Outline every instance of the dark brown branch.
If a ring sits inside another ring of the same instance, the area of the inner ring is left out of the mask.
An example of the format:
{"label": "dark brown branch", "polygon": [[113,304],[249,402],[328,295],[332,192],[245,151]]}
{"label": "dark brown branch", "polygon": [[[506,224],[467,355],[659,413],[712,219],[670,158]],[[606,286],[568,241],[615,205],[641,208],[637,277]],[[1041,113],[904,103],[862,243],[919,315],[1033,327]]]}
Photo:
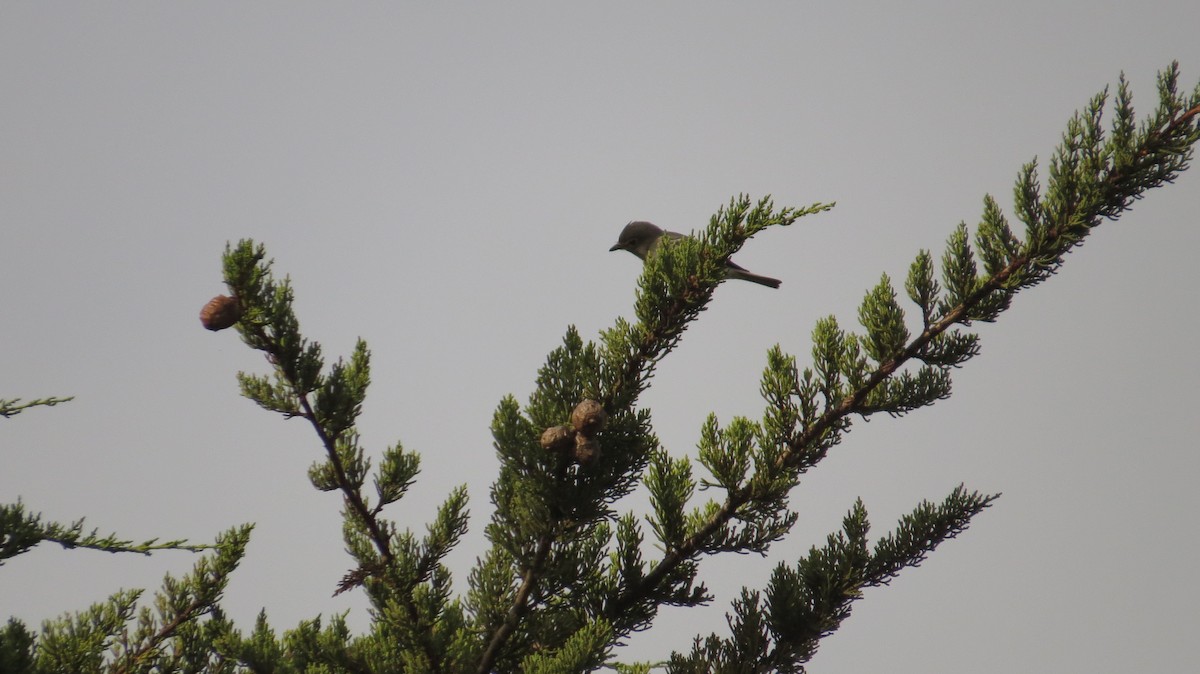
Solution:
{"label": "dark brown branch", "polygon": [[502,648],[519,624],[522,617],[528,612],[530,596],[536,587],[542,568],[548,556],[553,540],[550,534],[543,534],[540,538],[532,562],[525,570],[522,583],[516,594],[504,621],[496,631],[481,658],[477,670],[478,674],[490,674]]}
{"label": "dark brown branch", "polygon": [[[340,488],[348,504],[367,529],[373,542],[383,558],[382,568],[388,571],[393,570],[395,559],[388,536],[384,533],[374,513],[367,506],[357,488],[351,484],[336,448],[336,443],[319,423],[306,395],[298,394],[305,418],[309,420],[324,446],[326,450]],[[433,672],[440,671],[439,659],[431,641],[427,629],[419,629],[419,614],[411,595],[411,588],[396,588],[395,587],[415,632],[422,635],[421,644]],[[392,579],[385,570],[383,580],[388,584],[394,586]]]}
{"label": "dark brown branch", "polygon": [[340,489],[351,508],[367,529],[371,539],[383,558],[384,564],[390,567],[394,561],[394,554],[391,549],[390,540],[385,534],[358,491],[350,482],[336,448],[336,440],[329,435],[318,421],[306,394],[296,394],[304,412],[303,417],[310,422],[322,443],[328,456]]}
{"label": "dark brown branch", "polygon": [[[171,621],[163,626],[140,647],[132,652],[127,652],[116,670],[120,674],[130,671],[131,666],[136,667],[163,642],[172,637],[181,625],[211,610],[212,600],[196,597]],[[197,613],[201,608],[205,609]]]}
{"label": "dark brown branch", "polygon": [[[440,671],[439,659],[429,637],[428,630],[418,630],[419,613],[411,595],[411,588],[395,587],[393,578],[386,573],[395,567],[395,557],[389,536],[384,532],[377,519],[378,510],[368,508],[357,487],[351,483],[336,447],[336,439],[329,435],[319,421],[306,393],[299,390],[298,382],[287,378],[302,409],[300,416],[309,421],[326,451],[344,500],[366,529],[371,540],[382,558],[382,564],[372,569],[359,569],[350,572],[343,579],[335,595],[345,590],[346,578],[362,572],[364,581],[366,576],[376,576],[395,589],[414,628],[422,637],[422,647],[433,671]],[[274,346],[275,342],[258,325],[254,329],[261,343]],[[268,361],[276,368],[280,368],[278,358],[267,350]]]}

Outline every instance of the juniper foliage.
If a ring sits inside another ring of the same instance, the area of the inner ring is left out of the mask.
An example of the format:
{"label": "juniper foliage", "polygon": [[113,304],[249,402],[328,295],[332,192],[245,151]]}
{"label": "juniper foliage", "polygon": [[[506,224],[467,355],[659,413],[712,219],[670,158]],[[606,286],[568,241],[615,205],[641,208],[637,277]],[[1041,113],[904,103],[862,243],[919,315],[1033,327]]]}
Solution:
{"label": "juniper foliage", "polygon": [[[951,395],[951,373],[980,350],[972,323],[996,321],[1020,291],[1049,279],[1098,224],[1119,217],[1137,199],[1185,171],[1200,133],[1200,89],[1179,93],[1175,64],[1159,75],[1157,108],[1137,123],[1127,82],[1119,80],[1109,130],[1101,123],[1107,90],[1072,118],[1042,182],[1036,161],[1022,167],[1014,191],[1014,216],[1024,230],[1019,236],[994,198],[985,196],[981,219],[973,231],[962,223],[950,234],[943,252],[919,251],[903,284],[903,296],[917,307],[919,322],[908,317],[892,279],[884,275],[858,308],[862,331],[845,330],[832,316],[817,321],[808,367],[777,345],[768,352],[761,381],[762,419],[707,417],[694,458],[667,451],[654,434],[649,410],[637,405],[661,360],[670,354],[724,279],[724,264],[751,237],[832,207],[776,208],[770,198],[734,197],[694,237],[665,242],[646,262],[635,299],[635,321],[620,320],[589,342],[572,327],[538,372],[535,390],[524,404],[506,396],[493,414],[492,433],[502,469],[489,494],[494,507],[485,529],[489,544],[457,593],[443,561],[468,528],[466,488],[453,488],[425,532],[404,531],[384,515],[386,508],[402,499],[419,473],[419,456],[395,443],[371,461],[355,429],[370,380],[370,353],[361,339],[349,357],[328,363],[319,345],[301,334],[289,279],[276,280],[264,246],[247,240],[226,248],[223,275],[241,310],[237,328],[245,344],[266,354],[271,374],[238,374],[242,393],[268,411],[310,423],[324,454],[308,471],[314,488],[341,494],[346,548],[354,560],[338,590],[364,590],[373,610],[370,632],[353,636],[341,616],[309,620],[278,635],[262,614],[250,632],[239,631],[218,608],[226,580],[244,553],[250,527],[227,531],[184,579],[168,578],[150,606],[137,610],[138,592],[126,592],[32,632],[14,618],[0,633],[0,670],[7,672],[582,672],[608,666],[620,672],[802,672],[823,638],[837,630],[865,589],[884,585],[954,537],[998,497],[958,487],[940,501],[920,503],[888,532],[872,541],[865,505],[855,502],[838,530],[800,559],[779,563],[764,588],[744,588],[728,615],[729,633],[702,637],[661,663],[615,663],[614,648],[653,623],[662,606],[701,607],[713,599],[700,576],[705,558],[724,553],[766,553],[799,519],[787,502],[798,481],[843,440],[855,420],[884,412],[897,417]],[[185,542],[140,544],[82,534],[82,525],[43,525],[18,504],[0,511],[0,550],[11,557],[42,541],[145,553]],[[602,451],[591,461],[543,446],[542,432],[570,424],[575,406],[588,399],[600,402],[608,421],[586,435]],[[621,499],[642,483],[651,494],[651,513],[621,511]],[[717,497],[697,501],[700,486]]]}

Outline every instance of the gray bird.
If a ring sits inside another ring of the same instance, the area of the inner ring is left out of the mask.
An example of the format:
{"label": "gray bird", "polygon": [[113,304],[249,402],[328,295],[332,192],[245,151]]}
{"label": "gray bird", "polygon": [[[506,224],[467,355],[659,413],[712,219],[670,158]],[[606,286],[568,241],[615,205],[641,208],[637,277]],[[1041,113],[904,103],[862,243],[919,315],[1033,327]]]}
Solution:
{"label": "gray bird", "polygon": [[[686,236],[675,232],[666,231],[649,222],[643,221],[634,221],[627,224],[622,231],[616,244],[609,251],[625,250],[644,260],[649,252],[655,249],[661,237],[665,235],[673,239],[680,239]],[[779,288],[781,280],[754,274],[729,260],[726,266],[726,278],[745,280],[773,288]]]}

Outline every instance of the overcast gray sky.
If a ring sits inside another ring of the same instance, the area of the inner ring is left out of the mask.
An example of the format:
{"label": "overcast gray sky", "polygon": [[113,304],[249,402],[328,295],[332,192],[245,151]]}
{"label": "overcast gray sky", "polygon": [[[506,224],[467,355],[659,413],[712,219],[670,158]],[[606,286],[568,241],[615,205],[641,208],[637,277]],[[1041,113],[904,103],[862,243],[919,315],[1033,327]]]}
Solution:
{"label": "overcast gray sky", "polygon": [[[487,427],[501,395],[528,396],[536,369],[572,323],[588,338],[631,310],[638,260],[608,251],[625,221],[644,218],[678,231],[698,228],[734,194],[773,195],[781,206],[836,200],[837,209],[753,240],[735,259],[757,272],[784,279],[780,290],[730,282],[664,365],[645,399],[670,452],[692,453],[705,414],[761,416],[757,381],[772,343],[807,360],[812,324],[831,312],[853,326],[859,300],[884,270],[900,280],[917,249],[940,247],[958,221],[977,222],[985,192],[1007,205],[1020,164],[1051,152],[1072,112],[1125,71],[1141,112],[1155,105],[1154,73],[1178,58],[1188,90],[1200,77],[1200,4],[1176,2],[839,3],[371,3],[0,3],[0,397],[77,396],[74,402],[0,422],[0,500],[138,539],[184,537],[204,542],[234,523],[258,523],[224,605],[246,629],[263,606],[277,628],[347,609],[356,629],[368,624],[360,593],[329,597],[351,562],[341,549],[338,497],[312,490],[305,469],[320,457],[317,439],[299,421],[285,422],[238,396],[234,373],[267,369],[231,332],[210,334],[197,323],[199,306],[222,290],[219,259],[226,241],[255,237],[295,282],[302,328],[331,354],[347,354],[359,335],[373,348],[373,383],[360,428],[373,450],[398,440],[423,455],[424,474],[393,515],[420,530],[453,484],[470,486],[473,532],[450,559],[461,591],[490,511],[487,490],[497,467]],[[871,590],[811,663],[816,672],[1179,671],[1194,661],[1198,580],[1197,330],[1194,259],[1200,244],[1200,169],[1194,169],[1103,226],[1049,283],[1022,294],[997,325],[981,326],[984,354],[956,373],[954,398],[904,418],[861,423],[794,495],[802,520],[768,560],[744,557],[706,562],[703,573],[719,597],[710,609],[665,611],[657,628],[633,641],[625,658],[659,658],[724,625],[724,615],[742,583],[761,586],[775,561],[795,559],[827,534],[861,495],[879,535],[922,499],[940,499],[957,485],[1005,495],[965,533],[884,589]],[[42,547],[0,568],[0,614],[34,623],[191,567],[187,552],[142,558]]]}

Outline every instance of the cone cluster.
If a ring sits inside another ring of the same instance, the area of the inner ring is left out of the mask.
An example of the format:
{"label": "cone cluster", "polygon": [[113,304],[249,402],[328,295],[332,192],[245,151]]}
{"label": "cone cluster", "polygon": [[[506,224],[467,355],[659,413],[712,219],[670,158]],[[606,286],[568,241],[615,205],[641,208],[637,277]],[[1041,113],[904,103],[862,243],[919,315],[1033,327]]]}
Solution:
{"label": "cone cluster", "polygon": [[601,448],[595,436],[604,426],[607,420],[607,414],[599,402],[586,398],[576,406],[572,413],[570,425],[554,426],[546,429],[541,436],[541,446],[548,451],[569,454],[580,466],[588,466],[601,458]]}

